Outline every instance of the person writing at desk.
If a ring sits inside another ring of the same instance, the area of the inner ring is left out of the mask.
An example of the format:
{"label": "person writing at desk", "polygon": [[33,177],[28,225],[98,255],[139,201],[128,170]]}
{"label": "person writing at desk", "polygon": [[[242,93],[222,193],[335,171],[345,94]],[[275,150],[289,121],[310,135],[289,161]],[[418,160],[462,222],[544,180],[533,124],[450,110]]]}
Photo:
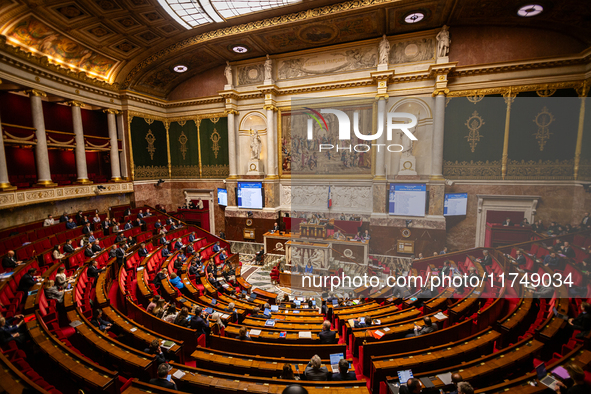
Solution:
{"label": "person writing at desk", "polygon": [[337,230],[334,235],[334,239],[340,240],[344,240],[345,238],[345,237],[341,232],[340,230]]}
{"label": "person writing at desk", "polygon": [[311,263],[312,262],[308,262],[307,266],[305,268],[304,273],[309,274],[313,274],[313,267]]}
{"label": "person writing at desk", "polygon": [[564,367],[572,379],[574,383],[569,389],[566,385],[560,381],[556,381],[556,386],[555,391],[559,394],[585,394],[591,392],[591,386],[585,382],[585,372],[579,365],[572,363],[569,364]]}

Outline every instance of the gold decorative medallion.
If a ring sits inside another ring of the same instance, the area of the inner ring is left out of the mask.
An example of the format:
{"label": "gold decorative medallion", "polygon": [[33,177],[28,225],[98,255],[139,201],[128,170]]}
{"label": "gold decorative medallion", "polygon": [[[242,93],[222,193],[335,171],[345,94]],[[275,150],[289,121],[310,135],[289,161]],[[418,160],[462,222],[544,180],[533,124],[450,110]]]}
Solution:
{"label": "gold decorative medallion", "polygon": [[219,133],[218,133],[216,129],[214,129],[213,132],[210,137],[213,143],[212,150],[214,153],[216,160],[218,157],[218,153],[220,149],[219,140],[220,142],[221,137]]}
{"label": "gold decorative medallion", "polygon": [[144,118],[144,119],[148,125],[151,125],[154,121],[154,119],[146,118]]}
{"label": "gold decorative medallion", "polygon": [[185,136],[184,131],[182,131],[180,136],[178,140],[180,144],[180,150],[184,161],[186,158],[187,147],[186,145],[188,141],[188,139],[186,135]]}
{"label": "gold decorative medallion", "polygon": [[468,135],[466,136],[471,148],[471,152],[474,153],[476,148],[477,144],[483,136],[479,132],[479,130],[485,122],[484,123],[483,119],[479,116],[477,111],[474,111],[471,117],[467,120],[465,124],[468,128],[470,130]]}
{"label": "gold decorative medallion", "polygon": [[486,95],[476,95],[472,96],[468,96],[466,97],[471,103],[475,104],[481,101],[485,96]]}
{"label": "gold decorative medallion", "polygon": [[216,124],[219,120],[221,118],[217,117],[213,117],[215,118],[210,118],[211,122],[214,124]]}
{"label": "gold decorative medallion", "polygon": [[154,135],[151,130],[149,130],[145,138],[148,143],[148,145],[147,149],[150,155],[152,161],[156,149],[154,146],[154,141],[155,143],[156,139]]}
{"label": "gold decorative medallion", "polygon": [[545,144],[549,139],[551,134],[549,130],[549,126],[554,120],[553,115],[548,111],[547,107],[543,107],[542,111],[535,117],[534,121],[538,127],[538,131],[533,134],[538,141],[540,147],[540,151],[543,151]]}
{"label": "gold decorative medallion", "polygon": [[253,222],[254,221],[250,218],[249,217],[246,221],[246,225],[248,226],[252,226]]}
{"label": "gold decorative medallion", "polygon": [[411,230],[407,228],[403,229],[402,229],[401,233],[403,237],[408,238],[411,236]]}

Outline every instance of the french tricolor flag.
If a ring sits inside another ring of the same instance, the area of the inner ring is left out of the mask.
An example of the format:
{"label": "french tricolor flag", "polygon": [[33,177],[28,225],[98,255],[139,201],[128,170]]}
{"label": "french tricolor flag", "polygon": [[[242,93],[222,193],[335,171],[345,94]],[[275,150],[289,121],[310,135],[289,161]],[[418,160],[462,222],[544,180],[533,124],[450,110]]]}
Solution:
{"label": "french tricolor flag", "polygon": [[332,206],[331,188],[331,187],[332,186],[329,186],[328,195],[328,208],[330,209]]}

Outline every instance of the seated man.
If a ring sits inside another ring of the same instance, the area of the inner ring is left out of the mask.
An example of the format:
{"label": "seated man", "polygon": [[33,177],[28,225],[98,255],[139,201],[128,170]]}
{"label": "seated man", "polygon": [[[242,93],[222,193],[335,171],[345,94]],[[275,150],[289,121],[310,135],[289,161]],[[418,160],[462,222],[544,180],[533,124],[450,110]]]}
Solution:
{"label": "seated man", "polygon": [[105,269],[106,268],[99,269],[98,266],[98,262],[95,260],[93,260],[88,268],[87,273],[88,278],[97,278],[101,272],[102,273]]}
{"label": "seated man", "polygon": [[487,266],[492,266],[492,258],[489,254],[488,250],[483,250],[483,256],[481,259],[477,259],[477,260],[481,265],[484,269]]}
{"label": "seated man", "polygon": [[545,256],[543,264],[551,268],[557,268],[559,265],[560,259],[556,256],[556,252],[552,251],[549,255]]}
{"label": "seated man", "polygon": [[569,325],[573,327],[573,329],[582,331],[576,335],[576,338],[584,338],[591,330],[591,305],[586,302],[581,302],[581,313],[575,318],[570,318],[568,321]]}
{"label": "seated man", "polygon": [[168,248],[168,246],[166,246],[162,249],[161,253],[162,257],[164,257],[165,258],[170,256],[171,254],[171,253]]}
{"label": "seated man", "polygon": [[[329,320],[325,320],[322,325],[322,330],[318,335],[320,338],[320,344],[334,344],[338,343],[338,341],[336,337],[336,331],[331,331],[331,323]],[[348,365],[347,363],[347,367],[348,369]]]}
{"label": "seated man", "polygon": [[255,260],[257,265],[261,265],[263,264],[264,256],[264,247],[260,247],[262,248],[257,252],[255,256]]}
{"label": "seated man", "polygon": [[154,228],[156,229],[160,229],[158,228],[162,227],[162,224],[160,219],[159,218],[155,224],[154,223]]}
{"label": "seated man", "polygon": [[181,238],[177,238],[176,241],[175,243],[174,241],[174,248],[175,250],[179,250],[183,248],[184,245],[183,244],[181,240]]}
{"label": "seated man", "polygon": [[508,216],[502,224],[504,226],[513,226],[513,223],[512,223],[510,218]]}
{"label": "seated man", "polygon": [[361,322],[361,319],[359,318],[356,319],[354,323],[354,328],[364,328],[371,327],[372,323],[372,319],[369,315],[364,318],[364,322]]}
{"label": "seated man", "polygon": [[571,247],[569,242],[567,241],[565,241],[561,249],[562,254],[566,255],[569,258],[575,258],[576,254],[573,248]]}
{"label": "seated man", "polygon": [[70,218],[66,224],[66,228],[69,229],[73,229],[77,227],[77,225],[74,221],[73,218]]}
{"label": "seated man", "polygon": [[415,322],[414,328],[414,332],[407,335],[405,337],[409,338],[426,334],[436,331],[438,328],[437,323],[433,323],[430,317],[426,316],[422,318],[425,325],[422,327],[418,325]]}
{"label": "seated man", "polygon": [[320,358],[318,355],[314,355],[311,360],[306,367],[304,374],[305,380],[316,381],[325,381],[329,379],[329,374],[327,368],[323,366]]}
{"label": "seated man", "polygon": [[149,252],[147,248],[146,247],[145,243],[141,243],[140,247],[138,251],[138,255],[143,258],[148,256]]}
{"label": "seated man", "polygon": [[220,251],[221,249],[219,241],[218,241],[214,244],[213,249],[212,247],[214,253],[216,253]]}
{"label": "seated man", "polygon": [[43,226],[46,227],[54,225],[54,221],[55,222],[52,215],[48,215],[48,218],[44,220]]}
{"label": "seated man", "polygon": [[341,359],[339,362],[338,367],[339,371],[338,373],[334,373],[331,380],[336,381],[341,381],[356,380],[356,374],[353,372],[349,372],[349,362],[345,359]]}
{"label": "seated man", "polygon": [[542,283],[533,293],[533,297],[536,298],[551,298],[554,296],[555,288],[552,286],[544,286]]}
{"label": "seated man", "polygon": [[90,223],[86,223],[82,230],[83,234],[88,235],[92,232],[92,230],[90,226]]}
{"label": "seated man", "polygon": [[176,384],[172,378],[169,380],[167,379],[169,372],[169,364],[163,363],[158,366],[157,373],[157,377],[150,380],[149,383],[153,385],[162,387],[168,389],[177,390]]}
{"label": "seated man", "polygon": [[28,291],[36,284],[38,279],[35,274],[37,273],[37,269],[35,268],[29,268],[26,274],[25,274],[21,277],[17,291],[21,291],[24,293],[24,297],[26,298]]}
{"label": "seated man", "polygon": [[194,242],[196,239],[195,232],[191,232],[188,239],[190,243]]}
{"label": "seated man", "polygon": [[94,252],[92,250],[92,245],[89,243],[86,248],[84,252],[84,255],[88,258],[90,258],[94,256]]}
{"label": "seated man", "polygon": [[13,250],[9,250],[4,258],[3,257],[2,266],[6,269],[12,269],[23,263],[24,262],[16,260],[15,256],[15,252]]}

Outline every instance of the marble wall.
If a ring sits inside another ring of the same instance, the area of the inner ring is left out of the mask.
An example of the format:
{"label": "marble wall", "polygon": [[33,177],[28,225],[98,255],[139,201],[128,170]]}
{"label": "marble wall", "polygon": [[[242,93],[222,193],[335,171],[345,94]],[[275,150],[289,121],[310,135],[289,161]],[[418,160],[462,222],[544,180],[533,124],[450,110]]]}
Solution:
{"label": "marble wall", "polygon": [[185,202],[183,191],[189,189],[191,190],[214,191],[214,201],[212,207],[214,211],[214,216],[216,235],[221,231],[225,231],[224,208],[217,204],[217,188],[225,188],[226,186],[222,180],[204,180],[200,181],[167,181],[160,186],[156,187],[154,183],[135,184],[134,189],[135,189],[134,198],[136,206],[148,205],[153,206],[159,204],[164,206],[168,212],[176,211],[179,206],[183,206]]}
{"label": "marble wall", "polygon": [[537,205],[536,220],[541,219],[547,225],[552,221],[556,221],[562,224],[578,224],[584,212],[591,211],[591,194],[585,191],[581,185],[565,184],[544,185],[536,184],[498,184],[461,184],[446,186],[445,193],[468,193],[467,215],[460,217],[447,217],[447,237],[446,244],[450,250],[457,250],[471,248],[475,246],[475,239],[477,216],[478,194],[515,195],[537,195],[541,196]]}
{"label": "marble wall", "polygon": [[455,26],[450,29],[451,43],[449,62],[458,62],[458,66],[462,66],[502,62],[567,55],[583,51],[586,46],[571,36],[554,31],[521,27],[497,27],[489,26],[485,29],[478,26]]}
{"label": "marble wall", "polygon": [[52,214],[56,220],[63,212],[72,213],[80,210],[84,211],[98,209],[100,213],[106,213],[109,207],[114,206],[128,204],[131,202],[132,194],[113,194],[111,195],[103,195],[91,197],[79,198],[31,205],[22,207],[3,209],[0,214],[1,218],[1,227],[5,228],[40,220],[47,218],[47,214]]}

